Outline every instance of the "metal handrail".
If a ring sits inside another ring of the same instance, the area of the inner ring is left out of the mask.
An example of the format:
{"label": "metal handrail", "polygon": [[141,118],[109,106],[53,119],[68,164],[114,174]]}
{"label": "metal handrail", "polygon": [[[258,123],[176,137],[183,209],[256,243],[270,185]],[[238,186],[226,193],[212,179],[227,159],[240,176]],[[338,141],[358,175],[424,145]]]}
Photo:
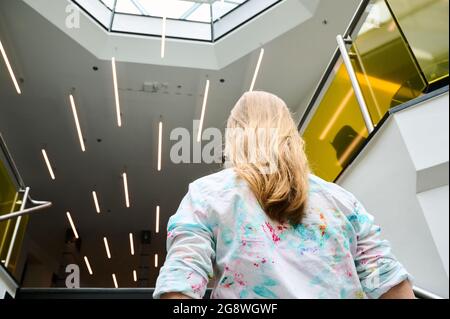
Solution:
{"label": "metal handrail", "polygon": [[[22,200],[21,208],[19,211],[13,212],[0,216],[0,222],[11,219],[17,217],[29,214],[35,211],[49,207],[53,204],[48,201],[39,201],[32,199],[29,193],[30,188],[26,187],[14,161],[12,156],[1,133],[0,134],[0,149],[4,155],[12,173],[19,188],[19,192],[24,192],[24,196]],[[37,206],[26,209],[26,202],[28,201],[32,204]]]}
{"label": "metal handrail", "polygon": [[[313,94],[307,107],[301,118],[300,122],[298,126],[298,130],[301,131],[307,123],[313,110],[316,103],[320,96],[321,91],[322,91],[335,67],[336,63],[341,56],[341,52],[338,48],[333,55],[331,60],[328,65],[318,84],[315,89]],[[371,0],[362,0],[359,5],[346,30],[343,35],[344,39],[349,37],[354,31],[357,27],[367,8]]]}
{"label": "metal handrail", "polygon": [[366,126],[370,135],[374,130],[374,125],[372,120],[364,97],[362,91],[361,87],[357,78],[356,73],[352,64],[351,59],[346,47],[346,43],[351,43],[351,39],[349,35],[345,41],[342,35],[338,35],[336,38],[338,44],[339,50],[348,74],[360,109]]}
{"label": "metal handrail", "polygon": [[413,288],[415,296],[418,298],[423,299],[448,299],[443,297],[442,297],[419,287],[415,286]]}
{"label": "metal handrail", "polygon": [[[37,201],[28,196],[28,201],[37,206],[25,209],[22,209],[22,208],[18,211],[10,213],[0,216],[0,222],[18,217],[29,214],[33,212],[41,210],[52,206],[52,202],[48,201]],[[26,201],[25,197],[22,201]]]}

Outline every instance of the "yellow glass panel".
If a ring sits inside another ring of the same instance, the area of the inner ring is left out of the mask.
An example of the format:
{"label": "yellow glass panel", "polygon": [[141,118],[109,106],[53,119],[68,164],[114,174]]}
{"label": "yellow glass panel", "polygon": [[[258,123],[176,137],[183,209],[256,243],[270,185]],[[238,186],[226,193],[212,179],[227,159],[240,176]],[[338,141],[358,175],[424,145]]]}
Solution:
{"label": "yellow glass panel", "polygon": [[[15,203],[17,199],[17,195],[16,188],[10,177],[8,172],[6,168],[0,160],[0,216],[9,213],[13,211],[16,207]],[[11,220],[7,220],[9,221],[0,222],[0,258],[3,260],[6,256],[6,252],[9,246],[9,242],[11,234],[11,230],[12,224]]]}
{"label": "yellow glass panel", "polygon": [[332,81],[303,134],[303,137],[306,143],[306,150],[312,170],[315,174],[329,181],[334,181],[337,177],[347,165],[353,154],[359,150],[362,144],[368,136],[368,133],[364,122],[346,70],[343,63],[338,69]]}
{"label": "yellow glass panel", "polygon": [[449,51],[449,0],[388,0],[387,2],[391,8],[393,13],[405,36],[429,84],[432,84],[449,76],[449,63],[448,59]]}
{"label": "yellow glass panel", "polygon": [[378,0],[373,3],[371,10],[354,41],[350,52],[358,79],[366,101],[373,123],[377,125],[390,108],[420,96],[427,87],[427,83],[405,40],[384,0]]}
{"label": "yellow glass panel", "polygon": [[[14,211],[20,208],[18,201],[22,199],[23,193],[18,193],[16,187],[11,178],[7,169],[0,159],[0,216]],[[25,236],[26,227],[30,216],[23,216],[21,219],[16,237],[9,261],[8,269],[12,275],[18,278],[17,270],[17,266],[19,262],[22,243]],[[3,264],[7,258],[8,252],[11,246],[11,242],[16,224],[18,218],[0,222],[0,260]]]}
{"label": "yellow glass panel", "polygon": [[18,267],[21,255],[21,250],[25,235],[29,219],[29,215],[24,215],[26,216],[23,216],[19,225],[18,231],[16,237],[13,248],[10,261],[8,266],[8,270],[17,278],[19,277],[18,271],[17,267]]}
{"label": "yellow glass panel", "polygon": [[16,188],[13,182],[10,177],[6,168],[0,160],[0,215],[2,215],[10,212],[16,193]]}

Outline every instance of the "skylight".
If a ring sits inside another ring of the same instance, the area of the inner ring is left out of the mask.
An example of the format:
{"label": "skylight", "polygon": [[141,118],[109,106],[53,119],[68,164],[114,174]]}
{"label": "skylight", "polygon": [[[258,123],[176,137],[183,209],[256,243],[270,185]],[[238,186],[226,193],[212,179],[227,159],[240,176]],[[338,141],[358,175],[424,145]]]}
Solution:
{"label": "skylight", "polygon": [[71,0],[80,7],[99,23],[108,31],[113,32],[154,36],[161,36],[162,30],[162,21],[165,16],[167,23],[166,30],[168,38],[176,38],[214,42],[242,25],[282,0]]}

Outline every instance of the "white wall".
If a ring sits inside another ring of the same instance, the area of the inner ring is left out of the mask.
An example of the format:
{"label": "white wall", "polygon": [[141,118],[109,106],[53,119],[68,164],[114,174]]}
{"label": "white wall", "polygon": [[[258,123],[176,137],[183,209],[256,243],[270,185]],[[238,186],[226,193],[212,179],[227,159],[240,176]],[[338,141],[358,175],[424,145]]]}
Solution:
{"label": "white wall", "polygon": [[0,299],[4,299],[7,292],[8,293],[14,297],[16,292],[17,286],[14,281],[9,274],[5,271],[3,267],[0,267]]}
{"label": "white wall", "polygon": [[449,102],[447,93],[395,114],[388,120],[358,158],[338,181],[340,185],[352,192],[360,199],[382,227],[384,235],[391,243],[397,257],[415,277],[415,285],[438,295],[448,298],[449,294],[449,190],[448,186],[449,138]]}

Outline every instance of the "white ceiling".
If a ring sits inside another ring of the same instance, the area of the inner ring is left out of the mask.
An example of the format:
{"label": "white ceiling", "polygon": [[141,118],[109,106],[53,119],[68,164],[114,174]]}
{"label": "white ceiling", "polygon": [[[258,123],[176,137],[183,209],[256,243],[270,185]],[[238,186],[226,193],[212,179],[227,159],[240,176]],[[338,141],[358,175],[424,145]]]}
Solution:
{"label": "white ceiling", "polygon": [[[169,161],[170,146],[175,144],[168,139],[171,129],[184,127],[192,131],[192,120],[198,119],[206,78],[212,80],[204,127],[217,127],[223,129],[229,112],[241,94],[248,90],[259,53],[258,49],[218,71],[131,63],[118,63],[118,72],[124,127],[118,128],[116,124],[110,62],[98,59],[22,1],[2,0],[0,4],[0,37],[8,52],[18,76],[25,80],[21,85],[23,94],[17,95],[4,65],[0,60],[0,129],[27,185],[31,186],[33,198],[54,201],[53,208],[34,216],[29,226],[30,238],[58,263],[61,258],[65,230],[68,226],[65,214],[67,210],[71,212],[83,241],[81,254],[89,256],[95,275],[89,279],[82,264],[84,286],[112,287],[111,272],[117,272],[120,286],[133,286],[131,272],[139,266],[139,256],[131,257],[129,253],[128,233],[149,229],[153,231],[155,206],[161,205],[161,229],[164,230],[168,218],[174,213],[190,182],[199,177],[221,169],[216,165],[197,164],[175,165]],[[359,0],[321,0],[313,18],[265,45],[265,55],[255,88],[272,92],[283,98],[293,111],[301,112],[336,48],[335,35],[344,31],[358,5]],[[75,97],[86,144],[87,151],[82,154],[78,141],[68,98],[70,88],[76,88]],[[156,169],[157,149],[157,125],[161,115],[164,122],[163,170],[159,174]],[[165,231],[154,237],[151,248],[152,257],[144,257],[152,267],[154,253],[165,254]],[[151,93],[142,92],[142,84],[148,81],[168,82],[167,92]],[[132,208],[125,209],[121,174],[125,167],[128,173]],[[55,169],[56,181],[50,179],[40,151],[45,146]],[[95,214],[91,193],[94,188],[98,191],[102,214]],[[102,239],[106,235],[110,242],[113,258],[110,262],[106,259]],[[157,274],[151,267],[150,281],[152,286]],[[98,66],[99,71],[93,71],[92,66]]]}

